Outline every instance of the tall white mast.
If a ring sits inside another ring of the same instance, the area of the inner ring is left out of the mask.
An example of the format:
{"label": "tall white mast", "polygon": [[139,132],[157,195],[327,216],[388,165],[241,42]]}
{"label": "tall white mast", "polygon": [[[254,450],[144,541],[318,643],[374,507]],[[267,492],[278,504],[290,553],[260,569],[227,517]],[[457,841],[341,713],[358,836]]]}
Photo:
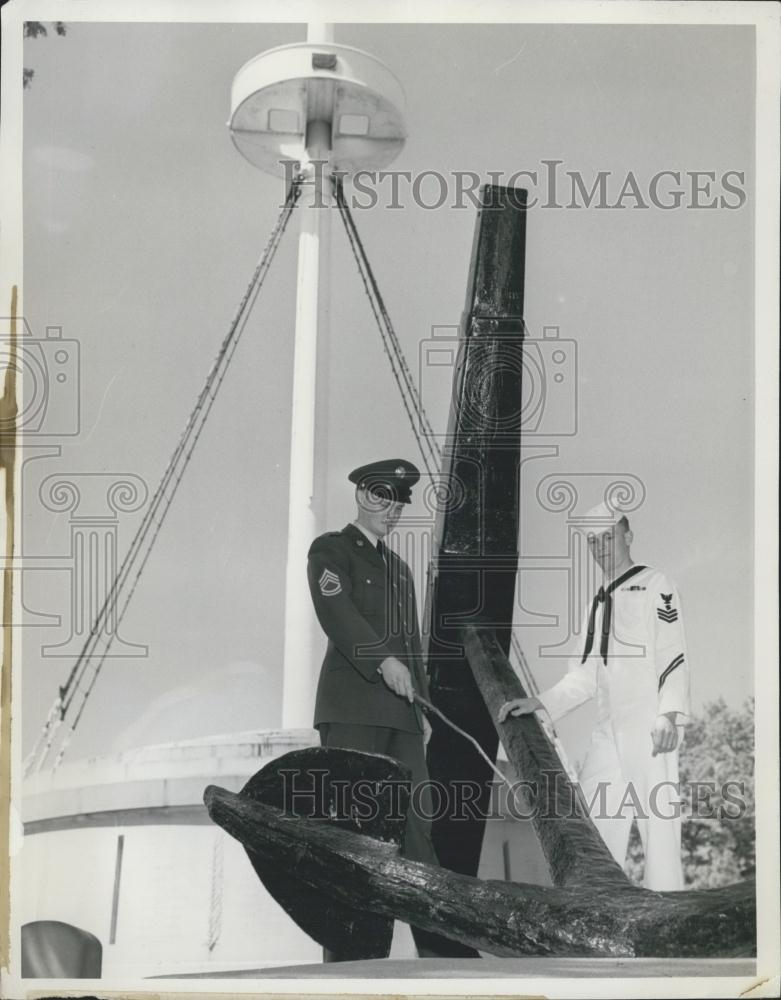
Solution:
{"label": "tall white mast", "polygon": [[[328,286],[333,194],[330,176],[331,118],[308,117],[332,112],[326,100],[321,107],[310,107],[306,125],[305,158],[301,165],[304,176],[298,210],[300,215],[290,459],[288,536],[286,580],[282,726],[286,729],[312,727],[318,656],[324,643],[307,588],[305,569],[308,549],[313,539],[324,530],[325,503],[316,473],[318,462],[321,466],[326,456],[316,454],[315,448],[318,411],[317,371],[319,338],[328,337]],[[333,25],[309,23],[307,43],[333,43]]]}
{"label": "tall white mast", "polygon": [[312,541],[324,528],[325,408],[323,404],[326,386],[318,377],[318,352],[323,359],[328,333],[329,256],[334,197],[331,173],[336,170],[347,178],[358,170],[382,170],[398,155],[405,141],[403,111],[405,100],[400,83],[382,63],[360,50],[333,44],[333,24],[309,23],[306,43],[283,46],[260,54],[239,69],[232,86],[230,128],[235,147],[256,166],[280,176],[289,161],[297,161],[300,192],[297,210],[300,214],[290,457],[290,483],[284,631],[283,728],[311,728],[317,678],[325,641],[314,614],[306,577],[306,554]]}

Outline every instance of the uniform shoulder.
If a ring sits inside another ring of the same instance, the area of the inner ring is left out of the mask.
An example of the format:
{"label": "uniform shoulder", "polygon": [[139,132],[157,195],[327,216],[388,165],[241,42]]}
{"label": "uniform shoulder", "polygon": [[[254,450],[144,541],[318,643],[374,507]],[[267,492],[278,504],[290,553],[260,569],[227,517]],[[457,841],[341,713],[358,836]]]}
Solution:
{"label": "uniform shoulder", "polygon": [[648,574],[649,579],[655,578],[666,579],[670,579],[668,575],[664,572],[656,567],[645,565],[644,569],[644,573]]}
{"label": "uniform shoulder", "polygon": [[330,531],[322,534],[314,539],[309,548],[309,554],[325,551],[332,551],[337,548],[347,539],[343,531]]}
{"label": "uniform shoulder", "polygon": [[677,591],[677,584],[669,575],[662,571],[653,567],[646,566],[642,576],[649,589],[662,591],[665,590]]}

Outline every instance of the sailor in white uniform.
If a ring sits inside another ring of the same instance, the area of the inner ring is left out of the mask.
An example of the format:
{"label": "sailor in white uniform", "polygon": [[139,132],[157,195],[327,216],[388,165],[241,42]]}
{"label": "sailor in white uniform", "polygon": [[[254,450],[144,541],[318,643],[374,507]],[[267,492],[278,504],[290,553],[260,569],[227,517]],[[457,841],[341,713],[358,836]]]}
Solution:
{"label": "sailor in white uniform", "polygon": [[498,721],[544,708],[554,721],[591,698],[597,698],[598,721],[578,779],[594,822],[616,861],[624,865],[633,817],[637,820],[645,857],[644,886],[659,891],[683,889],[678,761],[679,729],[689,714],[689,670],[678,588],[661,572],[632,562],[630,551],[632,536],[627,519],[602,505],[589,514],[599,519],[588,539],[591,553],[603,571],[604,582],[586,615],[583,653],[570,661],[568,672],[558,683],[537,697],[518,699],[503,704]]}

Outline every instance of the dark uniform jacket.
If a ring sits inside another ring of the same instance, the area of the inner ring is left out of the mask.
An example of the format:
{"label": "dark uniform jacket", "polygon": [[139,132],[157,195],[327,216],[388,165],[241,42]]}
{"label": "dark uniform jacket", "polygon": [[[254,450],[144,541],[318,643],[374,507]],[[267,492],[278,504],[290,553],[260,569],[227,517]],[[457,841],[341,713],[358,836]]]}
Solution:
{"label": "dark uniform jacket", "polygon": [[316,614],[328,638],[328,646],[322,666],[316,697],[314,725],[334,722],[386,727],[411,732],[422,732],[421,710],[390,690],[377,670],[385,657],[394,656],[409,666],[416,692],[428,699],[428,688],[423,664],[413,578],[408,565],[387,548],[384,560],[361,530],[349,523],[342,531],[326,533],[313,542],[308,555],[308,579]]}

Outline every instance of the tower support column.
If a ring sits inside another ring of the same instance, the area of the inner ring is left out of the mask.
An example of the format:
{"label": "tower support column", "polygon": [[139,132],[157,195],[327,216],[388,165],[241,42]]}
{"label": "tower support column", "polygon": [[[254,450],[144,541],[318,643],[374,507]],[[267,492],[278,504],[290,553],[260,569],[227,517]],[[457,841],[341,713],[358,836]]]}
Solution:
{"label": "tower support column", "polygon": [[329,122],[315,121],[309,124],[307,132],[308,163],[304,164],[301,196],[297,208],[301,221],[299,238],[290,459],[288,540],[286,578],[285,624],[282,723],[284,729],[311,727],[316,686],[324,639],[315,616],[306,581],[306,558],[311,541],[324,529],[323,477],[317,474],[325,459],[322,446],[322,405],[318,405],[318,348],[323,357],[321,340],[327,339],[328,283],[333,195],[328,166],[331,127]]}

